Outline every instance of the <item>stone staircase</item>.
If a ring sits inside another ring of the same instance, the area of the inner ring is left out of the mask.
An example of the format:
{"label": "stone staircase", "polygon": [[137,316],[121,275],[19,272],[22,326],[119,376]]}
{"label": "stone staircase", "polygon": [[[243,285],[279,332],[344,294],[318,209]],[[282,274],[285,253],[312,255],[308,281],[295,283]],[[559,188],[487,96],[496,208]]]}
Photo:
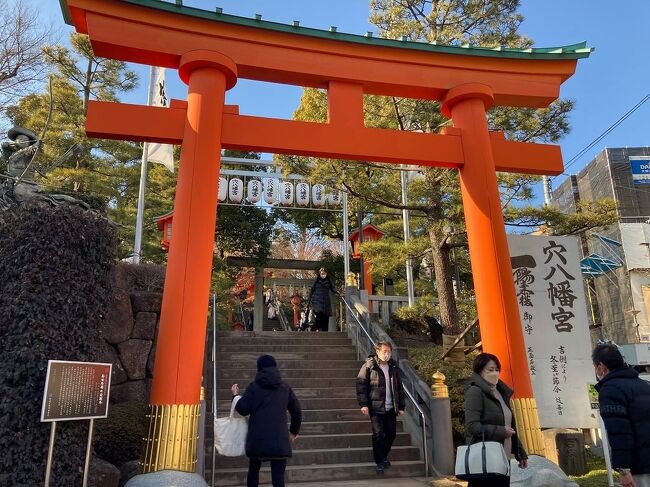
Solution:
{"label": "stone staircase", "polygon": [[[356,400],[355,379],[361,364],[356,358],[356,351],[346,334],[337,332],[319,333],[277,332],[217,332],[217,397],[219,417],[227,415],[230,409],[230,386],[237,382],[242,390],[255,377],[257,356],[270,353],[277,359],[283,378],[290,384],[300,401],[303,411],[303,421],[300,434],[293,447],[293,457],[289,460],[286,475],[288,483],[332,480],[351,481],[376,477],[371,444],[371,428],[369,419],[361,414]],[[392,466],[383,477],[411,477],[424,475],[424,467],[418,448],[412,445],[410,435],[404,431],[402,422],[398,419],[397,436],[390,457]],[[217,486],[245,486],[248,461],[246,457],[217,457],[215,476]],[[206,479],[211,479],[211,441],[209,437],[206,443]],[[260,484],[270,483],[270,466],[265,463],[260,474]]]}

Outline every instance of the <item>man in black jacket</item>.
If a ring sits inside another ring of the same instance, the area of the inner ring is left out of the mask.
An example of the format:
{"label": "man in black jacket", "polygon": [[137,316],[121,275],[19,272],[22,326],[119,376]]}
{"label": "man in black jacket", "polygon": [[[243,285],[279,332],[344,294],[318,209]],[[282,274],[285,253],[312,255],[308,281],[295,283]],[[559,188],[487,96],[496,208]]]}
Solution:
{"label": "man in black jacket", "polygon": [[[275,359],[269,355],[261,355],[257,361],[257,374],[254,381],[246,389],[244,394],[235,405],[235,410],[243,416],[250,415],[246,443],[246,454],[249,458],[249,467],[247,481],[247,487],[257,487],[259,483],[259,471],[263,461],[269,460],[271,464],[272,480],[273,487],[284,487],[284,475],[287,461],[292,455],[291,443],[297,438],[301,426],[302,414],[299,402],[290,386],[282,381]],[[231,389],[234,396],[239,394],[238,384],[233,384]],[[288,409],[291,419],[289,428],[287,430],[286,413]]]}
{"label": "man in black jacket", "polygon": [[357,398],[363,414],[370,416],[373,431],[372,438],[374,460],[376,464],[376,473],[380,475],[384,474],[384,470],[391,465],[387,458],[396,435],[396,415],[404,415],[405,405],[405,398],[397,363],[391,358],[392,348],[388,342],[379,342],[376,346],[376,355],[370,355],[360,370],[356,382]]}
{"label": "man in black jacket", "polygon": [[627,366],[618,348],[613,344],[600,344],[593,350],[592,358],[598,382],[596,388],[599,392],[600,413],[604,421],[612,453],[612,465],[620,474],[620,484],[625,487],[650,487],[650,384],[639,378],[639,373]]}

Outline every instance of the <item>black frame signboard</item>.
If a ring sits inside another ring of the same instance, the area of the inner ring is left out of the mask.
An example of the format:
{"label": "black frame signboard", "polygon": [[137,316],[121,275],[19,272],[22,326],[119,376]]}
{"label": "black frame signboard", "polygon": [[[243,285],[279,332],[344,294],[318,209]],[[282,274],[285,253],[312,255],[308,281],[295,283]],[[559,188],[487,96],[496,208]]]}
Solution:
{"label": "black frame signboard", "polygon": [[97,363],[49,360],[42,406],[41,422],[46,422],[103,418],[107,417],[112,363]]}

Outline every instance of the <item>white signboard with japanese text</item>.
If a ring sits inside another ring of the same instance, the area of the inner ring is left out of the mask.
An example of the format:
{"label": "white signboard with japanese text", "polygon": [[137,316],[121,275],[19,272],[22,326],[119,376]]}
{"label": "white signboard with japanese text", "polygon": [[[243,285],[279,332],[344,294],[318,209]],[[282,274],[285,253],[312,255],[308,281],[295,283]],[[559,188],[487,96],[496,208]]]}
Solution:
{"label": "white signboard with japanese text", "polygon": [[558,237],[508,235],[514,282],[520,313],[532,383],[538,409],[540,423],[543,428],[597,428],[598,422],[592,411],[589,398],[589,384],[594,382],[594,369],[590,358],[591,343],[588,325],[587,306],[580,269],[580,257],[577,238],[572,236]]}

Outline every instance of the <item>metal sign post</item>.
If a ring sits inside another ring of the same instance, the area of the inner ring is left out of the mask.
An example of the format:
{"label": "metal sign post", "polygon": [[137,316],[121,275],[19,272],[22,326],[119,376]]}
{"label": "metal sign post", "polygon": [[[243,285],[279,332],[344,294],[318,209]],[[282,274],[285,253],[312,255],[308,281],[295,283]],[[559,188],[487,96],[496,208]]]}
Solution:
{"label": "metal sign post", "polygon": [[41,422],[52,422],[44,483],[45,487],[49,486],[54,448],[57,421],[62,421],[90,419],[83,477],[83,487],[87,487],[90,460],[92,449],[92,440],[95,418],[105,418],[108,414],[108,409],[112,363],[102,363],[78,362],[49,360],[44,391],[41,418]]}
{"label": "metal sign post", "polygon": [[605,425],[601,415],[598,413],[599,424],[601,431],[602,445],[604,457],[607,473],[608,483],[608,487],[614,487],[613,471],[612,467],[610,449],[607,432],[605,428]]}

